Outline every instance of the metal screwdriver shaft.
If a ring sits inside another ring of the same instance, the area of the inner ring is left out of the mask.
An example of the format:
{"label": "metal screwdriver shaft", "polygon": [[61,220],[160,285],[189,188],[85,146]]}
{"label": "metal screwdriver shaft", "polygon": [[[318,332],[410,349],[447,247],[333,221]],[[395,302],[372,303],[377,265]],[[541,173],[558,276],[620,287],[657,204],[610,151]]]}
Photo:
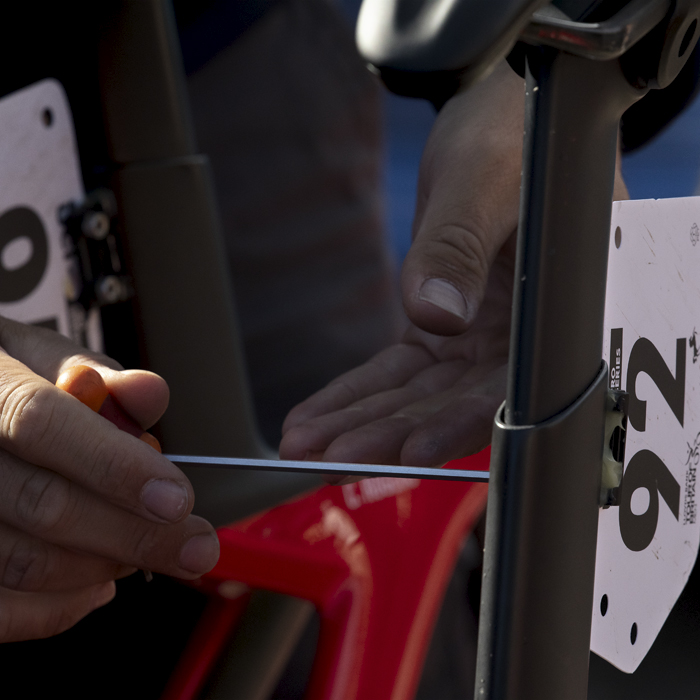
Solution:
{"label": "metal screwdriver shaft", "polygon": [[186,464],[191,466],[218,467],[237,469],[288,472],[305,472],[319,474],[346,476],[410,478],[458,481],[489,482],[489,471],[447,469],[401,466],[302,461],[224,457],[216,457],[164,454],[166,458],[177,464]]}

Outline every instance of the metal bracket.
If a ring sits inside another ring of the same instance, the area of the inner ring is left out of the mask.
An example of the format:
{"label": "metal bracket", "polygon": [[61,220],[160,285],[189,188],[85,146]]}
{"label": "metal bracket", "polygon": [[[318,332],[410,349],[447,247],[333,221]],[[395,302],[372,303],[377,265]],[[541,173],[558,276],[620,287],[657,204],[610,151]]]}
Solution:
{"label": "metal bracket", "polygon": [[623,391],[609,390],[607,397],[604,444],[602,466],[600,500],[601,507],[606,508],[619,505],[619,490],[622,484],[626,439],[628,416],[629,394]]}
{"label": "metal bracket", "polygon": [[580,57],[602,61],[622,58],[624,70],[631,85],[640,88],[665,88],[676,78],[696,44],[700,35],[700,4],[695,0],[632,0],[612,17],[604,21],[587,23],[572,20],[554,6],[549,5],[535,12],[530,23],[521,31],[520,40],[531,45],[552,47]]}
{"label": "metal bracket", "polygon": [[662,21],[672,7],[672,0],[633,0],[607,21],[592,23],[572,21],[561,12],[549,6],[535,12],[530,22],[521,33],[520,39],[529,44],[550,46],[578,56],[596,60],[612,60],[621,56]]}
{"label": "metal bracket", "polygon": [[70,303],[81,305],[85,310],[125,301],[133,296],[133,289],[129,278],[125,275],[123,257],[114,234],[113,222],[116,215],[116,201],[113,193],[105,188],[90,193],[81,203],[70,203],[62,206],[59,212],[59,219],[65,228],[67,249],[67,257],[73,262],[73,271],[67,291]]}
{"label": "metal bracket", "polygon": [[[593,588],[594,571],[590,549],[597,530],[600,477],[608,379],[608,366],[605,362],[588,388],[565,410],[539,424],[520,426],[505,423],[503,407],[499,410],[494,424],[483,577],[476,696],[492,699],[544,697],[548,698],[585,697],[591,609],[587,599],[571,596],[570,581],[584,581],[586,591]],[[566,625],[541,624],[563,609],[567,610]],[[553,658],[573,671],[563,675],[551,674]]]}

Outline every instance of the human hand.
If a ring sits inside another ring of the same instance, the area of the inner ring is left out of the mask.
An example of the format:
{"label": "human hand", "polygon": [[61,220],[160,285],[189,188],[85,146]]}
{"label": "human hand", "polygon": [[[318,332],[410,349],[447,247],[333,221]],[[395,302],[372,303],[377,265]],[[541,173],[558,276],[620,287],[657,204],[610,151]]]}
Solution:
{"label": "human hand", "polygon": [[[483,82],[447,102],[437,118],[422,159],[412,245],[402,268],[402,297],[410,325],[402,342],[380,353],[368,363],[340,377],[291,411],[284,425],[280,454],[282,458],[434,466],[479,450],[490,442],[493,417],[504,397],[509,337],[516,231],[518,218],[524,112],[524,84],[504,62]],[[618,166],[615,199],[627,197]]]}
{"label": "human hand", "polygon": [[56,333],[0,318],[0,553],[0,642],[44,637],[63,631],[114,596],[114,580],[141,568],[191,579],[212,568],[218,557],[218,541],[212,527],[205,520],[189,515],[194,501],[191,485],[179,470],[144,442],[122,431],[53,384],[64,370],[79,364],[90,365],[102,375],[112,396],[144,430],[161,416],[168,403],[168,386],[157,376],[143,371],[119,371],[119,365],[105,357],[84,351]]}
{"label": "human hand", "polygon": [[422,158],[412,245],[402,268],[402,297],[410,325],[401,343],[388,348],[364,365],[340,377],[291,411],[284,424],[280,455],[287,459],[322,458],[328,461],[377,462],[430,467],[481,449],[489,443],[493,416],[504,395],[514,263],[514,232],[517,226],[521,162],[524,97],[523,81],[504,64],[482,83],[448,101],[437,118]]}

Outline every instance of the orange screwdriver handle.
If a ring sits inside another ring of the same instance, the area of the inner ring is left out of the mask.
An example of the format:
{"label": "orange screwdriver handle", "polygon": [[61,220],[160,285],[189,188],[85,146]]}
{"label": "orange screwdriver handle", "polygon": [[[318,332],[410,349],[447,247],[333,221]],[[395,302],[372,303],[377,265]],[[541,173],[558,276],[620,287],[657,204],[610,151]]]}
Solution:
{"label": "orange screwdriver handle", "polygon": [[163,452],[157,439],[142,429],[121,407],[117,401],[111,396],[101,375],[94,368],[84,365],[77,365],[67,370],[61,374],[56,382],[56,386],[72,395],[92,410],[98,413],[114,424],[120,429],[133,435],[144,441],[159,452]]}

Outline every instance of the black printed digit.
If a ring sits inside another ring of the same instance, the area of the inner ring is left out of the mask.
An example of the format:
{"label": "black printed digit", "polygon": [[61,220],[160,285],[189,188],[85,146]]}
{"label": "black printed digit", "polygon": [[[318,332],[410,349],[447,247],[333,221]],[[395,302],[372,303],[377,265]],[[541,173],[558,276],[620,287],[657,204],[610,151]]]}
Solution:
{"label": "black printed digit", "polygon": [[[643,551],[652,542],[657,527],[659,514],[659,493],[677,520],[679,519],[680,486],[668,468],[656,454],[648,450],[641,450],[632,457],[624,473],[619,511],[620,532],[624,543],[631,551]],[[631,501],[633,493],[640,488],[646,488],[649,492],[649,505],[645,513],[637,515],[631,511]]]}
{"label": "black printed digit", "polygon": [[646,338],[639,338],[635,343],[630,354],[627,372],[626,389],[629,394],[629,421],[633,428],[640,432],[645,431],[646,425],[646,402],[638,398],[636,394],[636,383],[637,375],[641,372],[646,373],[657,386],[679,422],[683,427],[684,417],[685,389],[686,339],[682,338],[677,339],[676,352],[676,367],[675,378],[652,342]]}
{"label": "black printed digit", "polygon": [[0,255],[0,302],[15,302],[27,296],[38,286],[45,272],[48,262],[48,241],[44,227],[39,217],[33,210],[26,207],[15,207],[4,213],[0,218],[0,253],[10,243],[16,239],[26,237],[32,244],[32,254],[28,261],[17,269],[7,269],[2,266],[2,259]]}

